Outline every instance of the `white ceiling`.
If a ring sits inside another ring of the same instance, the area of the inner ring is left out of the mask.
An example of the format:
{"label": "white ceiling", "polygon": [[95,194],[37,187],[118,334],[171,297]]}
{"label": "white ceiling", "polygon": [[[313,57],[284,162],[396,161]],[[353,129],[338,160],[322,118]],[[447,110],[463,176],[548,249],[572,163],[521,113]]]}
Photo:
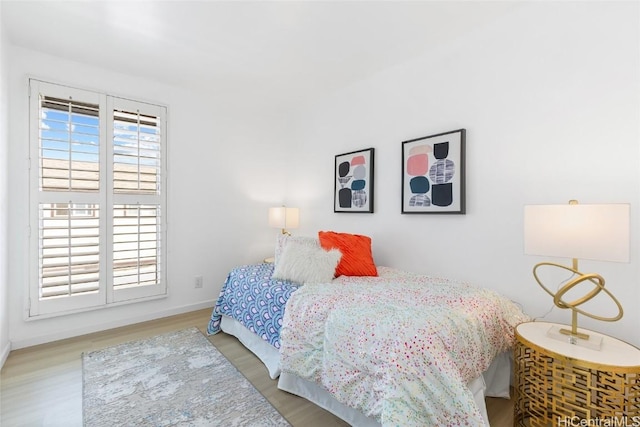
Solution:
{"label": "white ceiling", "polygon": [[16,45],[131,75],[144,77],[188,89],[209,90],[218,95],[231,97],[235,94],[250,94],[255,99],[275,106],[303,101],[342,87],[418,55],[478,26],[487,24],[518,5],[506,2],[414,1],[288,1],[284,2],[266,1],[22,1],[2,0],[2,20],[10,42]]}

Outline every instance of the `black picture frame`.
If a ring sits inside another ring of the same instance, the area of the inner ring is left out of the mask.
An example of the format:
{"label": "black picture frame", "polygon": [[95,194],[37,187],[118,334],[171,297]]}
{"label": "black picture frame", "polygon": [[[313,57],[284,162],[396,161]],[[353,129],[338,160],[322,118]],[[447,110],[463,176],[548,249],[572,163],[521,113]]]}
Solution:
{"label": "black picture frame", "polygon": [[374,213],[374,166],[375,148],[365,149],[337,155],[335,156],[334,173],[334,212],[365,213]]}
{"label": "black picture frame", "polygon": [[401,210],[402,214],[465,214],[466,210],[465,201],[465,160],[466,129],[458,129],[451,131],[427,136],[402,142],[402,191]]}

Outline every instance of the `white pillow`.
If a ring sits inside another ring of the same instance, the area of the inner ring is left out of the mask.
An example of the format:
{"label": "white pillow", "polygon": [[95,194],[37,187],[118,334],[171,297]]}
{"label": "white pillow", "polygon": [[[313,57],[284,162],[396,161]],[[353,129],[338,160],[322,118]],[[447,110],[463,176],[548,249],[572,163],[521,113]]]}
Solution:
{"label": "white pillow", "polygon": [[335,270],[342,255],[338,249],[333,249],[326,251],[319,246],[315,247],[308,244],[292,241],[288,241],[279,258],[279,262],[274,266],[273,279],[288,280],[294,282],[303,284],[310,283],[326,283],[332,281],[334,277]]}
{"label": "white pillow", "polygon": [[315,248],[321,248],[318,237],[293,236],[285,234],[278,234],[276,240],[276,244],[274,254],[274,264],[277,265],[284,250],[284,249],[288,243],[293,242],[306,245]]}

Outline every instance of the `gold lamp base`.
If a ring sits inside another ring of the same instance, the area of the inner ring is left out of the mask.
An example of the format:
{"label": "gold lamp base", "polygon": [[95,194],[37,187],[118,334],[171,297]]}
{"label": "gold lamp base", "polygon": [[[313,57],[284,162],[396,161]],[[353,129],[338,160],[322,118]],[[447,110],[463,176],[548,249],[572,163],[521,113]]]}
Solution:
{"label": "gold lamp base", "polygon": [[[563,328],[559,330],[560,333],[566,335],[584,340],[589,340],[589,335],[582,332],[578,332],[577,327],[577,312],[573,306],[571,306],[572,310],[572,329],[567,329]],[[561,292],[562,292],[564,288],[561,288],[556,294],[556,296]],[[554,296],[554,303],[558,304],[557,303]],[[576,301],[573,302],[568,304],[575,304]],[[585,299],[584,297],[579,300]],[[568,303],[562,303],[566,305]],[[587,295],[588,297],[591,293]]]}
{"label": "gold lamp base", "polygon": [[550,338],[573,345],[598,351],[601,350],[602,338],[597,335],[591,335],[580,332],[578,334],[574,334],[570,329],[562,328],[556,325],[554,325],[548,330],[546,335]]}
{"label": "gold lamp base", "polygon": [[[540,263],[535,266],[533,270],[533,274],[537,282],[547,293],[553,297],[555,305],[560,308],[572,310],[572,320],[571,329],[563,328],[552,328],[547,335],[551,337],[577,345],[599,350],[602,340],[597,338],[592,337],[588,334],[578,331],[577,326],[577,314],[579,313],[597,320],[608,321],[618,321],[623,315],[623,310],[620,303],[604,286],[605,282],[603,277],[594,273],[585,274],[577,271],[577,260],[573,258],[573,264],[571,268],[560,264],[547,262]],[[539,277],[537,272],[539,268],[544,266],[548,266],[556,268],[560,268],[571,272],[575,277],[562,286],[554,293],[549,290],[542,282]],[[618,313],[616,316],[608,317],[599,316],[585,311],[579,307],[599,294],[601,292],[606,293],[616,305],[618,309]],[[563,300],[563,296],[574,287],[584,282],[589,282],[595,286],[587,293],[583,296],[573,301],[568,302]]]}
{"label": "gold lamp base", "polygon": [[561,328],[558,333],[569,336],[573,336],[584,340],[588,340],[589,339],[589,335],[585,333],[580,332],[574,333],[569,329]]}

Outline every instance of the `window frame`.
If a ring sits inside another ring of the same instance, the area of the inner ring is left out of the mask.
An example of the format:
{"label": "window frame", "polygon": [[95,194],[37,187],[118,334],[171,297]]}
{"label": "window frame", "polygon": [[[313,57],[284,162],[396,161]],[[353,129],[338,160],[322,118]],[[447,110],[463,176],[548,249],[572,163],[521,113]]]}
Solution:
{"label": "window frame", "polygon": [[[166,297],[167,293],[167,230],[168,144],[167,121],[168,107],[164,105],[122,97],[33,78],[29,78],[29,272],[26,319],[33,319],[49,317]],[[40,132],[41,120],[40,113],[40,95],[50,97],[79,100],[99,104],[99,188],[98,192],[66,191],[40,191]],[[98,205],[100,210],[99,227],[99,287],[95,293],[72,294],[59,298],[40,298],[40,204],[70,203],[81,205]],[[115,194],[114,189],[114,108],[158,117],[159,145],[159,194]],[[155,246],[157,283],[143,286],[134,286],[124,289],[114,289],[113,236],[115,231],[113,223],[114,207],[121,204],[155,205],[159,213],[155,220],[159,228]]]}

